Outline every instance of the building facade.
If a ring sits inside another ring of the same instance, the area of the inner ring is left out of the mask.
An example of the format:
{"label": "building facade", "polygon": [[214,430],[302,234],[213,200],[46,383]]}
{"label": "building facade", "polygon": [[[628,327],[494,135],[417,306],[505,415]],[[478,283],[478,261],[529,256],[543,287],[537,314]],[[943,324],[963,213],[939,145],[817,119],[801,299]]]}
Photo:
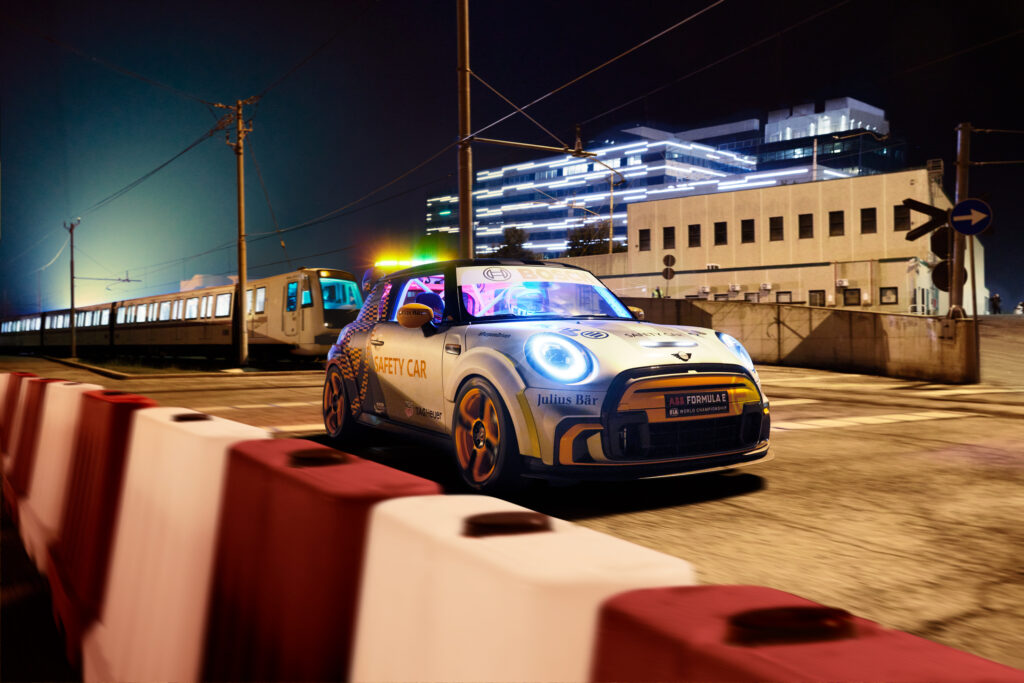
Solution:
{"label": "building facade", "polygon": [[[620,296],[651,297],[658,288],[663,296],[714,300],[791,303],[904,313],[943,314],[948,308],[948,296],[932,283],[932,266],[938,261],[928,236],[909,242],[905,235],[928,217],[908,210],[901,202],[908,197],[945,210],[953,206],[940,187],[941,174],[922,169],[899,172],[634,203],[628,207],[628,252],[605,257],[562,259],[590,269]],[[979,310],[984,312],[989,293],[985,285],[984,249],[975,239],[975,276]],[[969,278],[964,288],[964,310],[974,312]],[[665,279],[666,257],[672,265],[673,278]]]}

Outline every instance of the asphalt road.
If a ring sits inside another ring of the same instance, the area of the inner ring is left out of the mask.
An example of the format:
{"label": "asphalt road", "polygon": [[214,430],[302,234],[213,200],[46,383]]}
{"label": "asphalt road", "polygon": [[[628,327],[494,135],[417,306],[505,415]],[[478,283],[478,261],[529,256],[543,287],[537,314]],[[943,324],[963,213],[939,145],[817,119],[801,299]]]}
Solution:
{"label": "asphalt road", "polygon": [[[774,461],[730,473],[656,480],[615,485],[531,486],[513,498],[516,503],[691,560],[705,583],[746,583],[770,586],[848,610],[893,627],[1024,669],[1024,506],[1024,320],[1004,316],[983,326],[982,385],[956,386],[792,368],[759,368],[772,405]],[[0,369],[28,369],[43,375],[98,382],[108,387],[149,395],[164,405],[178,405],[269,428],[278,435],[324,440],[319,411],[320,373],[248,374],[114,380],[39,359],[0,358]],[[450,492],[462,492],[447,451],[387,435],[375,434],[345,448],[356,454],[439,481]],[[2,634],[4,681],[20,657],[10,657],[12,639],[38,610],[17,610],[42,597],[32,591],[31,578],[20,574],[4,528]],[[52,664],[20,680],[61,680],[60,667]]]}

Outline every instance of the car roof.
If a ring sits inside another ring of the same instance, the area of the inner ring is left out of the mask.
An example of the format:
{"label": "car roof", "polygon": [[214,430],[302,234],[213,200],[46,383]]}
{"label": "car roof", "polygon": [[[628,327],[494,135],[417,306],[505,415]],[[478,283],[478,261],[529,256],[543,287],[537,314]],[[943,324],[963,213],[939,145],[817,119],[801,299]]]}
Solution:
{"label": "car roof", "polygon": [[442,269],[462,267],[485,266],[512,265],[538,266],[581,270],[586,270],[578,266],[552,261],[542,260],[499,258],[476,258],[472,259],[457,259],[427,263],[403,269],[386,275],[380,281],[388,280],[420,274],[434,273]]}

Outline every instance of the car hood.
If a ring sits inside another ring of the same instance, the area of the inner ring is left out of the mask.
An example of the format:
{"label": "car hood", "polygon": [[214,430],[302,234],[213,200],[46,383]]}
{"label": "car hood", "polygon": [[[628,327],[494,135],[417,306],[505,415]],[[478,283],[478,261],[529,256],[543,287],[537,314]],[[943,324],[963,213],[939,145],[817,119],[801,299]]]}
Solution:
{"label": "car hood", "polygon": [[736,365],[738,370],[744,371],[736,355],[720,341],[714,330],[699,327],[664,325],[638,321],[589,319],[563,320],[521,320],[468,325],[465,342],[467,349],[485,345],[512,358],[529,386],[559,387],[559,385],[534,371],[526,360],[524,346],[527,339],[536,333],[552,333],[570,338],[591,351],[598,364],[598,371],[587,384],[588,388],[601,389],[622,371],[635,368],[678,364],[681,371],[698,364],[710,363]]}

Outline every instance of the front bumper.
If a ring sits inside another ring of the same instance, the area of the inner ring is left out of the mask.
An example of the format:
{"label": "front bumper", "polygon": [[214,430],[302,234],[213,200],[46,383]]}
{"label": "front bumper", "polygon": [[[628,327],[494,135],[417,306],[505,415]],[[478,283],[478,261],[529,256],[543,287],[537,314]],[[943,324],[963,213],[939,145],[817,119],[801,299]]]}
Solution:
{"label": "front bumper", "polygon": [[[770,417],[767,403],[752,376],[742,366],[705,364],[688,366],[682,372],[679,365],[643,368],[626,371],[613,380],[606,395],[599,418],[567,417],[556,426],[554,437],[554,462],[550,465],[533,458],[527,459],[527,469],[533,476],[562,478],[627,479],[711,471],[769,460]],[[727,395],[729,403],[714,406],[706,413],[677,416],[668,409],[670,398],[706,396],[710,394]]]}

